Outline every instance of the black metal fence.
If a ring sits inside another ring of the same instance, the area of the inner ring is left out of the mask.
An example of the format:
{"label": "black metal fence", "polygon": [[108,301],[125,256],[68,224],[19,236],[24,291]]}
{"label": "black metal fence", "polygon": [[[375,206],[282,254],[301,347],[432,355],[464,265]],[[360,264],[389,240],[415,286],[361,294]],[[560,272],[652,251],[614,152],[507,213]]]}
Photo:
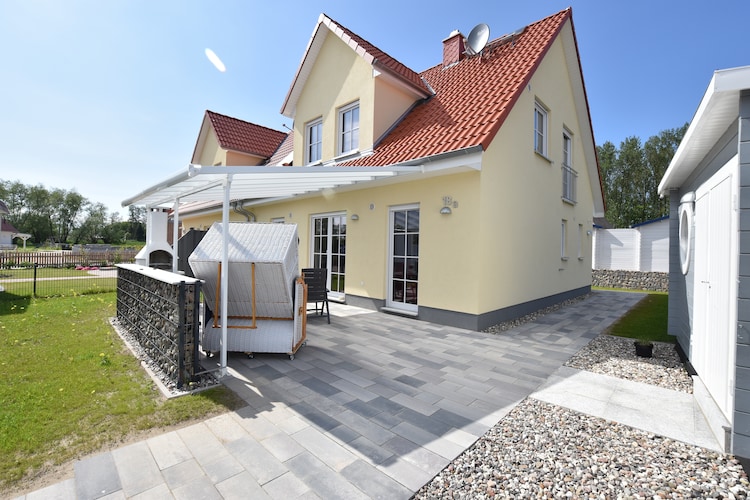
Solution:
{"label": "black metal fence", "polygon": [[0,300],[12,300],[22,298],[64,296],[115,291],[117,283],[117,271],[114,265],[118,263],[132,263],[137,252],[133,249],[117,249],[104,252],[85,252],[56,251],[42,252],[0,252]]}

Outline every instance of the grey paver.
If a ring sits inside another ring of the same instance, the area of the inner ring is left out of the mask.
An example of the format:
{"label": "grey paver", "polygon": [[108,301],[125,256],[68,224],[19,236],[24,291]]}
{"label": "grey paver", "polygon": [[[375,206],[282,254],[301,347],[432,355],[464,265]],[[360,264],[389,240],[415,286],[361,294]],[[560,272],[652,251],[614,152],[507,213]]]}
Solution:
{"label": "grey paver", "polygon": [[[407,498],[530,394],[596,411],[596,394],[609,418],[633,419],[633,425],[647,425],[643,410],[626,389],[618,399],[587,382],[576,385],[574,376],[560,368],[565,361],[639,300],[642,295],[595,291],[588,299],[497,335],[468,331],[332,303],[333,322],[308,322],[308,342],[292,361],[280,356],[258,354],[252,360],[240,353],[229,353],[229,374],[223,382],[248,403],[244,408],[142,442],[82,460],[74,465],[75,478],[29,494],[25,498],[126,498],[264,498]],[[700,417],[687,411],[672,423],[694,437],[701,437]],[[546,381],[571,383],[566,391],[551,392]],[[219,360],[206,360],[206,368]]]}
{"label": "grey paver", "polygon": [[300,444],[305,449],[334,470],[339,471],[357,459],[356,457],[342,445],[334,441],[318,430],[311,428],[306,428],[292,435],[292,438]]}
{"label": "grey paver", "polygon": [[201,467],[193,458],[176,464],[162,471],[166,483],[170,489],[174,490],[182,487],[200,479],[206,477]]}
{"label": "grey paver", "polygon": [[154,459],[148,446],[145,442],[139,442],[128,446],[114,450],[112,454],[121,482],[124,494],[129,497],[136,495],[162,484],[164,481],[159,468]]}
{"label": "grey paver", "polygon": [[185,444],[180,438],[177,432],[172,431],[168,433],[151,438],[146,441],[156,462],[160,469],[165,469],[173,466],[192,458],[192,454]]}
{"label": "grey paver", "polygon": [[227,445],[227,448],[230,452],[245,468],[249,472],[253,475],[261,485],[283,474],[287,471],[286,467],[259,443],[255,440],[248,436],[232,442]]}
{"label": "grey paver", "polygon": [[74,500],[76,497],[76,485],[74,479],[69,479],[64,481],[51,485],[39,490],[31,492],[23,497],[19,497],[16,500],[25,498],[25,500]]}
{"label": "grey paver", "polygon": [[312,454],[306,452],[297,456],[286,462],[286,464],[292,472],[319,496],[325,499],[367,499],[366,495],[343,476],[329,467]]}
{"label": "grey paver", "polygon": [[102,453],[83,460],[79,461],[74,464],[74,468],[76,488],[76,497],[81,500],[94,499],[102,497],[121,489],[121,484],[115,463],[111,453]]}
{"label": "grey paver", "polygon": [[[241,473],[233,476],[215,485],[215,487],[224,499],[245,499],[261,500],[271,498],[252,475],[245,470]],[[294,498],[294,495],[290,495],[286,498]]]}

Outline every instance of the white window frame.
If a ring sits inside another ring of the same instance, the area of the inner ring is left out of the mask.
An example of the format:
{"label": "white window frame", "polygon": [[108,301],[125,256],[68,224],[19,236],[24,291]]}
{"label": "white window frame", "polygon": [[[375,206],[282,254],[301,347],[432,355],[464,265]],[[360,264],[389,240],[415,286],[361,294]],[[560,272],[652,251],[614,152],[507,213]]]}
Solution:
{"label": "white window frame", "polygon": [[572,134],[565,129],[563,132],[563,145],[562,143],[563,159],[561,168],[562,178],[562,197],[563,201],[573,204],[577,203],[577,172],[572,168],[573,160],[572,156],[573,142]]}
{"label": "white window frame", "polygon": [[537,101],[535,101],[534,120],[534,151],[542,156],[547,157],[548,127],[548,112],[547,108]]}
{"label": "white window frame", "polygon": [[583,260],[584,258],[583,247],[584,249],[584,232],[583,225],[579,223],[578,228],[578,260]]}
{"label": "white window frame", "polygon": [[[322,117],[309,122],[305,126],[305,165],[322,161]],[[318,127],[318,140],[313,143],[313,137],[312,130]],[[315,151],[318,155],[313,155],[313,147],[315,147]]]}
{"label": "white window frame", "polygon": [[561,260],[568,260],[567,247],[567,220],[562,219],[561,224],[561,237],[560,246]]}
{"label": "white window frame", "polygon": [[[357,151],[359,147],[359,101],[356,101],[340,108],[338,112],[337,145],[337,154],[340,155],[352,152]],[[345,128],[346,124],[346,114],[356,112],[357,117],[356,124],[349,128]],[[347,135],[351,147],[345,148],[347,141]]]}

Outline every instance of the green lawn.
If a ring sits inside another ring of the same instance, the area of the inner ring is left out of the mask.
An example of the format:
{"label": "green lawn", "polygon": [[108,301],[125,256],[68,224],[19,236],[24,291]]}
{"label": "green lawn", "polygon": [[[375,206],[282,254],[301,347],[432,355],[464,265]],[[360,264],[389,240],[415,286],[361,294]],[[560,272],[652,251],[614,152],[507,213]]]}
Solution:
{"label": "green lawn", "polygon": [[0,372],[3,382],[0,386],[0,491],[16,486],[21,480],[33,478],[44,466],[61,464],[121,441],[130,434],[148,429],[163,427],[241,407],[243,403],[235,394],[223,387],[166,401],[108,323],[108,318],[115,315],[115,293],[103,293],[94,295],[8,301],[0,301],[0,344],[5,354],[0,361]]}
{"label": "green lawn", "polygon": [[651,292],[626,314],[610,327],[608,334],[642,340],[675,343],[675,337],[667,334],[668,306],[668,294]]}

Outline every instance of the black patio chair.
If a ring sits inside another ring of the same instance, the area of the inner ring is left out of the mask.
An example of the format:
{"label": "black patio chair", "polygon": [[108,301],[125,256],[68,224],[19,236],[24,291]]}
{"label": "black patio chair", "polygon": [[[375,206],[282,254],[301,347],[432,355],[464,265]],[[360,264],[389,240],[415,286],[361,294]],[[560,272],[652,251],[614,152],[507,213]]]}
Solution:
{"label": "black patio chair", "polygon": [[322,316],[326,312],[328,324],[330,324],[330,313],[328,300],[326,283],[327,279],[327,272],[325,268],[306,268],[302,270],[302,277],[308,288],[307,295],[307,303],[315,303],[315,313]]}

